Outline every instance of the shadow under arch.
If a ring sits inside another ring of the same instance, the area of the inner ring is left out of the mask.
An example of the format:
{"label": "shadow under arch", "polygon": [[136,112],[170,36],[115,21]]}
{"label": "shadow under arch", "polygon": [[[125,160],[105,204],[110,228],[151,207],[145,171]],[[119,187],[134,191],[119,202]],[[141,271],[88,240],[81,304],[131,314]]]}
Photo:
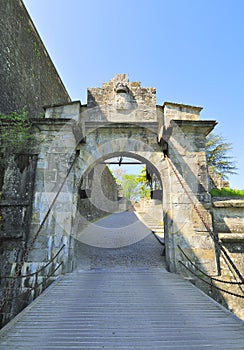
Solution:
{"label": "shadow under arch", "polygon": [[[77,161],[76,182],[75,187],[79,188],[81,179],[83,174],[88,173],[99,163],[101,163],[112,157],[122,156],[135,159],[146,165],[147,169],[153,174],[155,174],[164,193],[164,198],[166,198],[167,210],[170,202],[170,186],[169,171],[167,163],[165,160],[165,150],[167,147],[167,143],[161,141],[159,144],[157,137],[157,128],[150,126],[145,126],[140,123],[99,123],[95,125],[92,124],[87,131],[86,142],[78,147],[80,151],[80,156]],[[89,145],[87,148],[85,144]]]}
{"label": "shadow under arch", "polygon": [[[122,156],[135,159],[146,165],[151,172],[155,174],[160,184],[161,188],[164,188],[166,181],[167,174],[165,172],[167,171],[166,162],[164,162],[164,156],[163,152],[155,152],[155,150],[147,150],[146,155],[145,154],[145,150],[140,151],[138,149],[122,151],[120,149],[107,152],[107,147],[101,148],[101,146],[99,152],[100,156],[95,159],[93,156],[92,162],[87,162],[87,166],[79,171],[79,180],[77,183],[77,191],[79,191],[79,187],[81,184],[81,178],[85,176],[91,172],[97,165],[102,164],[106,166],[104,162],[109,159]],[[84,240],[84,234],[80,237],[77,235],[78,229],[81,225],[85,226],[89,224],[82,216],[82,220],[76,216],[76,232],[73,236],[78,240]],[[128,241],[130,245],[144,238],[143,234],[137,236],[135,235]],[[133,220],[130,224],[133,232],[135,232],[138,228],[138,224]],[[104,214],[109,214],[117,210],[111,210]],[[94,224],[94,230],[97,229],[96,223]],[[164,194],[162,200],[162,206],[164,199]],[[79,200],[79,196],[77,197],[77,204]],[[78,179],[78,175],[76,172],[76,178]],[[83,213],[77,212],[78,215]],[[147,231],[146,235],[150,234]],[[111,204],[115,207],[114,203]],[[82,222],[80,225],[80,219]],[[143,227],[140,228],[143,230]],[[163,192],[165,193],[165,189]],[[79,158],[78,161],[79,164]]]}
{"label": "shadow under arch", "polygon": [[[157,183],[159,186],[161,192],[160,193],[162,196],[159,200],[163,202],[163,190],[162,179],[159,170],[149,161],[140,155],[136,155],[130,152],[113,152],[115,153],[108,154],[95,161],[91,164],[87,168],[82,175],[79,183],[78,184],[78,199],[88,199],[95,206],[100,204],[97,201],[93,199],[92,195],[93,189],[93,183],[96,182],[96,189],[97,191],[96,196],[98,195],[100,199],[100,203],[102,203],[101,214],[112,213],[119,211],[123,211],[122,208],[116,208],[115,202],[122,202],[123,198],[119,199],[118,196],[112,196],[104,194],[103,187],[103,180],[104,178],[103,173],[106,171],[107,177],[111,176],[109,172],[107,167],[106,160],[117,157],[124,157],[137,160],[142,164],[145,164],[148,173],[150,173],[151,177],[156,177]],[[99,166],[99,175],[93,173],[95,168],[97,173],[98,164]],[[117,189],[117,185],[115,180],[114,182],[116,185],[115,192]],[[151,196],[153,195],[153,191],[151,191]],[[151,197],[152,200],[156,198]],[[110,185],[113,187],[113,183]],[[129,210],[127,208],[123,210]],[[163,216],[160,220],[163,220]]]}

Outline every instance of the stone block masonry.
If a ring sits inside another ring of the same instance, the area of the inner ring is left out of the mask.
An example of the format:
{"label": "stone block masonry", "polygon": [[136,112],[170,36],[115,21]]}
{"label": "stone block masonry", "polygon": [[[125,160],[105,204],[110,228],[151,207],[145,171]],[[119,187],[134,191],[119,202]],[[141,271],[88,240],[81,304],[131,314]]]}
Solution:
{"label": "stone block masonry", "polygon": [[91,121],[130,122],[156,122],[157,118],[156,113],[156,89],[152,87],[146,88],[142,88],[140,82],[129,82],[128,74],[116,74],[114,78],[108,82],[103,84],[101,88],[88,88],[87,105],[87,112],[88,120]]}
{"label": "stone block masonry", "polygon": [[[22,0],[0,0],[0,90],[0,114],[10,114],[14,111],[20,112],[25,106],[29,117],[34,118],[43,114],[43,106],[70,102],[70,98],[60,78],[24,5]],[[2,278],[12,273],[16,264],[21,261],[29,237],[32,208],[32,202],[34,191],[35,174],[37,159],[37,155],[26,154],[15,156],[7,160],[0,181],[0,191],[1,197],[0,210],[0,299],[8,285],[9,279]],[[27,294],[23,296],[26,300],[14,298],[12,303],[8,303],[0,314],[0,324],[4,324],[25,306],[31,296]],[[38,270],[42,265],[43,257],[37,258],[24,270],[24,274]],[[16,283],[12,289],[11,295],[14,296],[17,290],[22,291],[26,289],[24,283]]]}
{"label": "stone block masonry", "polygon": [[[66,246],[56,261],[63,264],[56,274],[73,271],[76,263],[76,245],[80,238],[79,234],[84,226],[82,220],[88,223],[89,219],[93,220],[107,212],[117,211],[117,190],[112,177],[107,168],[101,169],[107,159],[119,156],[135,158],[147,166],[151,173],[156,175],[163,190],[162,209],[164,218],[165,250],[166,264],[169,271],[179,273],[192,278],[192,274],[188,270],[188,258],[203,271],[209,275],[216,276],[221,260],[216,253],[215,241],[210,239],[214,219],[215,231],[222,234],[223,220],[230,227],[240,228],[235,220],[231,221],[212,215],[212,201],[209,191],[209,181],[205,147],[206,137],[216,125],[215,121],[200,119],[201,107],[166,102],[163,106],[156,106],[156,88],[143,88],[139,82],[129,82],[128,74],[119,74],[100,88],[89,88],[87,105],[81,105],[79,101],[52,104],[45,108],[45,118],[34,118],[38,135],[43,141],[39,148],[35,177],[31,177],[33,188],[30,192],[33,197],[31,223],[26,225],[29,235],[19,232],[9,238],[18,241],[20,248],[36,237],[28,258],[24,259],[23,273],[32,272],[50,261],[62,246]],[[19,261],[18,251],[10,252],[11,246],[4,237],[9,250],[8,273],[12,272]],[[9,191],[5,193],[11,198],[13,193],[20,194],[12,175],[5,179]],[[20,208],[15,209],[17,218],[21,218]],[[32,286],[34,282],[30,279],[25,285]],[[3,215],[10,215],[5,207]],[[210,293],[212,289],[207,286],[206,292]],[[18,287],[21,292],[25,282]]]}
{"label": "stone block masonry", "polygon": [[26,106],[28,113],[31,117],[35,117],[43,112],[43,106],[60,103],[66,103],[70,102],[70,98],[52,62],[32,21],[21,0],[0,0],[0,38],[0,93],[1,97],[0,102],[0,113],[5,114],[9,114],[14,111],[19,111]]}
{"label": "stone block masonry", "polygon": [[84,228],[88,226],[91,222],[115,212],[119,211],[118,192],[118,187],[112,174],[108,168],[105,164],[96,164],[93,169],[82,177],[79,188],[78,201],[77,205],[78,213],[76,220],[77,232],[77,237],[81,233]]}
{"label": "stone block masonry", "polygon": [[[32,205],[34,189],[36,162],[37,164],[37,155],[16,155],[9,158],[3,179],[3,185],[1,190],[0,213],[0,298],[1,300],[10,281],[3,276],[10,276],[14,271],[16,264],[20,262],[24,253],[29,234],[30,225],[32,213]],[[23,306],[23,300],[13,298],[11,304],[7,303],[3,312],[0,313],[0,325],[5,323],[11,319],[16,314],[20,311]],[[16,284],[12,288],[10,297],[13,297],[20,286]]]}
{"label": "stone block masonry", "polygon": [[[231,198],[219,198],[215,197],[213,200],[213,207],[212,211],[214,230],[228,254],[234,262],[240,272],[244,275],[244,200],[239,198],[235,199]],[[230,294],[223,293],[221,302],[239,317],[244,319],[244,299],[236,297]],[[228,263],[222,254],[220,254],[220,265],[221,279],[228,281],[235,280],[236,275],[233,269],[229,268]],[[230,292],[240,295],[243,295],[243,285],[224,284],[224,288]],[[223,288],[223,283],[217,283],[218,288]],[[239,278],[237,278],[238,282]]]}

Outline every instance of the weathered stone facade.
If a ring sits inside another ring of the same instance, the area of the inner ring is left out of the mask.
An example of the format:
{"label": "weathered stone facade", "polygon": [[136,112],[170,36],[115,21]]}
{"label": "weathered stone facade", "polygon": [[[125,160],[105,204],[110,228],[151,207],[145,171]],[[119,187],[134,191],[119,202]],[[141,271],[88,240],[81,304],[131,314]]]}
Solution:
{"label": "weathered stone facade", "polygon": [[128,74],[118,74],[109,82],[103,84],[102,88],[89,88],[87,98],[87,120],[92,121],[122,122],[147,122],[145,121],[153,122],[157,122],[156,109],[156,88],[142,88],[140,82],[129,82]]}
{"label": "weathered stone facade", "polygon": [[106,165],[102,164],[98,164],[86,174],[82,177],[81,182],[79,187],[78,206],[81,217],[85,219],[80,224],[80,230],[90,222],[94,220],[119,210],[118,199],[118,187],[114,178],[112,174]]}
{"label": "weathered stone facade", "polygon": [[[70,271],[74,268],[76,260],[73,255],[75,241],[71,233],[71,228],[74,223],[72,212],[72,197],[68,190],[73,188],[74,172],[66,179],[67,171],[75,158],[76,139],[74,135],[81,141],[83,137],[81,129],[69,118],[47,119],[36,119],[35,124],[38,136],[42,141],[37,147],[38,156],[34,154],[30,155],[13,156],[9,161],[5,173],[1,195],[0,210],[0,240],[1,244],[0,251],[0,276],[1,290],[0,299],[2,299],[11,280],[7,276],[15,276],[19,263],[21,267],[21,276],[28,276],[24,278],[17,277],[11,289],[9,300],[1,311],[0,323],[3,325],[7,322],[46,288],[53,279],[63,272]],[[77,193],[77,209],[81,211],[82,215],[87,220],[76,226],[78,231],[87,225],[89,221],[107,214],[104,204],[103,195],[113,203],[106,210],[116,210],[117,198],[117,186],[108,168],[98,164],[93,171],[94,177],[91,188],[91,198],[81,201],[78,194],[82,187],[82,185]],[[80,103],[76,103],[71,106],[79,110]],[[65,112],[70,115],[70,107],[68,106]],[[54,197],[60,192],[53,206]],[[59,254],[55,259],[56,254],[63,247]],[[47,217],[46,215],[51,207],[52,207]],[[60,190],[63,183],[64,187]],[[45,267],[50,262],[49,266]]]}
{"label": "weathered stone facade", "polygon": [[[163,106],[156,105],[156,88],[142,88],[140,82],[130,82],[127,74],[119,74],[101,87],[88,89],[87,105],[81,105],[79,101],[72,102],[21,0],[0,0],[1,17],[0,22],[1,39],[0,44],[0,113],[8,114],[26,107],[30,117],[36,118],[35,125],[37,133],[43,141],[38,149],[31,154],[14,156],[7,160],[1,185],[0,218],[0,299],[2,297],[10,280],[5,277],[15,274],[21,260],[21,273],[26,278],[16,278],[10,292],[10,299],[1,311],[0,323],[4,324],[25,306],[47,286],[50,281],[47,277],[72,270],[76,264],[75,248],[81,230],[91,221],[102,215],[122,209],[117,199],[117,188],[103,161],[113,156],[130,156],[146,164],[149,171],[157,176],[163,189],[163,215],[166,250],[166,262],[169,270],[195,279],[195,283],[243,319],[243,299],[214,290],[198,281],[181,263],[198,273],[181,253],[181,248],[195,264],[208,274],[228,281],[233,279],[235,273],[231,272],[222,254],[218,253],[205,224],[215,233],[242,274],[244,274],[244,221],[244,201],[216,200],[212,202],[209,192],[210,187],[205,152],[205,138],[215,125],[215,121],[202,121],[200,117],[201,107],[165,102]],[[233,293],[242,294],[242,286],[227,284],[225,288]],[[45,108],[45,118],[38,118],[43,112],[43,106],[50,106]],[[34,273],[51,261],[51,263],[37,274]],[[223,284],[215,282],[218,287],[223,288]],[[63,246],[58,256],[52,260]]]}
{"label": "weathered stone facade", "polygon": [[[37,155],[17,155],[13,156],[8,160],[4,175],[3,185],[1,190],[0,211],[0,298],[2,299],[5,289],[9,282],[5,277],[14,273],[14,267],[22,260],[23,256],[29,236],[30,225],[32,214],[32,206],[34,190],[36,162],[37,162]],[[0,324],[4,323],[10,319],[15,314],[19,312],[26,304],[23,300],[24,298],[20,300],[16,299],[12,299],[10,304],[6,303],[4,314],[0,313]],[[17,280],[11,291],[10,297],[14,297],[16,290],[20,287]]]}
{"label": "weathered stone facade", "polygon": [[[200,107],[181,105],[167,102],[161,107],[156,105],[155,88],[142,88],[139,83],[129,83],[128,75],[118,74],[110,82],[103,84],[103,88],[89,88],[88,93],[88,105],[80,106],[78,102],[63,106],[51,106],[46,109],[46,120],[57,122],[63,120],[68,125],[70,117],[81,131],[80,142],[72,134],[68,137],[61,136],[60,132],[56,134],[58,144],[53,147],[53,141],[49,140],[49,146],[57,151],[57,147],[69,158],[72,154],[79,153],[72,172],[74,188],[67,186],[67,192],[63,198],[64,203],[59,205],[68,213],[63,212],[58,217],[59,224],[74,238],[77,233],[77,202],[80,180],[84,174],[98,164],[111,157],[120,155],[133,157],[142,161],[161,181],[164,193],[163,204],[165,216],[166,256],[169,271],[185,272],[178,260],[184,259],[177,247],[179,245],[199,264],[209,273],[216,273],[216,261],[214,245],[205,227],[193,208],[195,204],[211,228],[211,216],[209,212],[211,205],[211,198],[208,192],[209,185],[205,152],[205,138],[215,125],[215,121],[200,121]],[[44,153],[42,163],[46,161],[45,175],[50,172],[52,168]],[[186,194],[174,171],[178,173],[184,186],[188,189],[191,196],[190,200]],[[46,176],[45,182],[47,187],[51,189]],[[55,192],[49,192],[48,196],[52,198]],[[43,200],[40,195],[39,206]],[[68,197],[69,206],[65,204]]]}
{"label": "weathered stone facade", "polygon": [[230,187],[230,184],[228,180],[224,180],[221,175],[220,175],[213,171],[209,171],[210,188],[213,189],[219,189],[226,188]]}
{"label": "weathered stone facade", "polygon": [[[244,275],[244,199],[222,198],[213,198],[213,219],[214,231],[218,236],[219,240],[242,275]],[[240,318],[244,319],[244,299],[222,292],[220,301]],[[240,281],[240,279],[223,254],[222,252],[220,255],[220,279],[226,281]],[[214,283],[220,288],[228,291],[228,292],[243,296],[243,288],[244,284],[240,285],[225,284],[218,282]]]}
{"label": "weathered stone facade", "polygon": [[[100,88],[89,88],[87,105],[81,105],[79,101],[64,104],[52,105],[45,108],[45,118],[35,118],[35,125],[42,142],[36,151],[38,155],[33,194],[32,218],[28,235],[22,243],[27,245],[32,244],[32,248],[25,258],[22,268],[22,274],[36,271],[53,258],[62,246],[65,246],[49,270],[58,268],[55,274],[72,271],[76,265],[77,241],[82,240],[81,231],[91,221],[102,215],[119,210],[117,187],[106,167],[104,161],[112,157],[122,156],[135,158],[145,164],[150,174],[155,174],[163,191],[162,199],[166,261],[168,270],[193,278],[187,267],[197,275],[197,268],[193,267],[184,254],[198,267],[210,276],[216,276],[222,266],[223,273],[226,274],[222,259],[216,252],[216,242],[210,237],[214,229],[221,239],[220,224],[227,221],[216,213],[216,202],[212,211],[212,201],[209,191],[209,177],[206,160],[205,145],[207,135],[216,125],[215,121],[205,121],[200,119],[201,108],[168,102],[161,106],[156,105],[156,88],[144,88],[137,82],[129,82],[127,74],[119,74]],[[195,283],[211,295],[211,288],[195,278]],[[9,260],[9,271],[13,271],[17,263]],[[217,299],[223,300],[222,294],[216,291],[213,296]],[[46,276],[41,274],[36,279],[38,283]],[[33,279],[27,283],[30,287],[37,282]]]}
{"label": "weathered stone facade", "polygon": [[0,10],[1,14],[0,21],[0,33],[1,37],[0,44],[0,113],[9,114],[15,111],[19,111],[25,106],[30,117],[35,117],[42,113],[43,115],[43,106],[55,103],[66,103],[70,102],[70,98],[49,56],[36,29],[21,0],[0,0]]}
{"label": "weathered stone facade", "polygon": [[[0,0],[1,17],[0,22],[0,32],[1,36],[0,45],[0,114],[10,114],[14,111],[20,112],[25,106],[29,117],[34,118],[43,114],[43,106],[55,103],[70,103],[70,98],[46,50],[36,29],[21,0]],[[0,295],[1,299],[10,280],[4,277],[14,273],[16,265],[21,261],[26,250],[27,242],[30,238],[30,226],[32,215],[32,207],[34,191],[36,167],[39,149],[34,152],[26,152],[29,154],[19,154],[5,159],[5,164],[1,164],[0,171],[0,253]],[[10,298],[18,291],[24,292],[21,298],[15,298],[7,302],[4,308],[0,313],[0,324],[4,323],[31,301],[34,294],[38,294],[37,289],[31,292],[29,286],[33,286],[35,275],[24,280],[17,279],[11,289]],[[32,260],[31,266],[27,267],[23,266],[23,273],[37,270],[42,264],[42,258]],[[47,268],[42,274],[48,274]],[[45,283],[39,287],[41,291]]]}

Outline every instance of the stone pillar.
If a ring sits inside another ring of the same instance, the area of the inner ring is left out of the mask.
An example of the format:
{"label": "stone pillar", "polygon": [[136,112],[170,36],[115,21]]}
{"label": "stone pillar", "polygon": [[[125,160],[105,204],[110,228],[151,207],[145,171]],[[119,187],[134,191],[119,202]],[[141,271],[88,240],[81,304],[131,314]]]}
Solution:
{"label": "stone pillar", "polygon": [[[62,269],[57,270],[57,275],[63,271],[69,271],[73,269],[70,265],[70,256],[72,256],[73,242],[72,235],[72,223],[74,211],[73,199],[74,183],[74,173],[72,170],[67,178],[67,174],[75,157],[76,151],[76,138],[74,135],[75,122],[66,118],[45,118],[38,121],[38,126],[42,140],[41,148],[37,164],[34,197],[32,221],[31,231],[33,236],[37,232],[51,206],[51,210],[39,234],[28,259],[29,265],[42,265],[51,260],[64,243],[65,247],[61,253],[55,261],[55,265],[63,261]],[[54,205],[52,206],[53,201],[58,192],[59,193]],[[62,183],[65,179],[64,185],[61,190]]]}
{"label": "stone pillar", "polygon": [[215,121],[185,120],[171,120],[168,130],[168,147],[169,166],[168,203],[168,210],[166,214],[166,254],[169,270],[185,274],[187,271],[180,262],[181,261],[186,265],[194,269],[181,253],[180,248],[184,251],[195,264],[210,274],[216,274],[216,264],[215,249],[213,241],[201,218],[202,217],[209,228],[212,228],[212,220],[209,210],[211,206],[211,198],[208,192],[209,188],[205,149],[205,138],[215,125]]}

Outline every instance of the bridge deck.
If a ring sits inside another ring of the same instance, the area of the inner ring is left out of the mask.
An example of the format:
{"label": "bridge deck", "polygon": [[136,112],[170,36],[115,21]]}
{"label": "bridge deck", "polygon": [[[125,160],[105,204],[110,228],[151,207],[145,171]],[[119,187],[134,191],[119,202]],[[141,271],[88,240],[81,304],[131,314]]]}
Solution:
{"label": "bridge deck", "polygon": [[[0,332],[0,350],[42,350],[93,349],[144,350],[168,349],[172,350],[244,349],[244,324],[188,282],[176,275],[167,272],[164,268],[164,259],[162,255],[162,247],[158,241],[132,212],[111,215],[101,220],[81,234],[80,241],[77,245],[78,262],[82,270],[66,275],[56,282]],[[94,246],[85,244],[88,238]],[[100,249],[95,245],[102,243]]]}
{"label": "bridge deck", "polygon": [[81,271],[64,276],[53,285],[0,332],[0,349],[9,350],[14,350],[84,349],[89,350],[94,349],[148,349],[152,350],[161,349],[197,350],[214,349],[228,350],[233,349],[244,349],[244,324],[223,308],[188,282],[176,275],[159,268],[124,268],[114,269],[102,268],[98,269]]}

